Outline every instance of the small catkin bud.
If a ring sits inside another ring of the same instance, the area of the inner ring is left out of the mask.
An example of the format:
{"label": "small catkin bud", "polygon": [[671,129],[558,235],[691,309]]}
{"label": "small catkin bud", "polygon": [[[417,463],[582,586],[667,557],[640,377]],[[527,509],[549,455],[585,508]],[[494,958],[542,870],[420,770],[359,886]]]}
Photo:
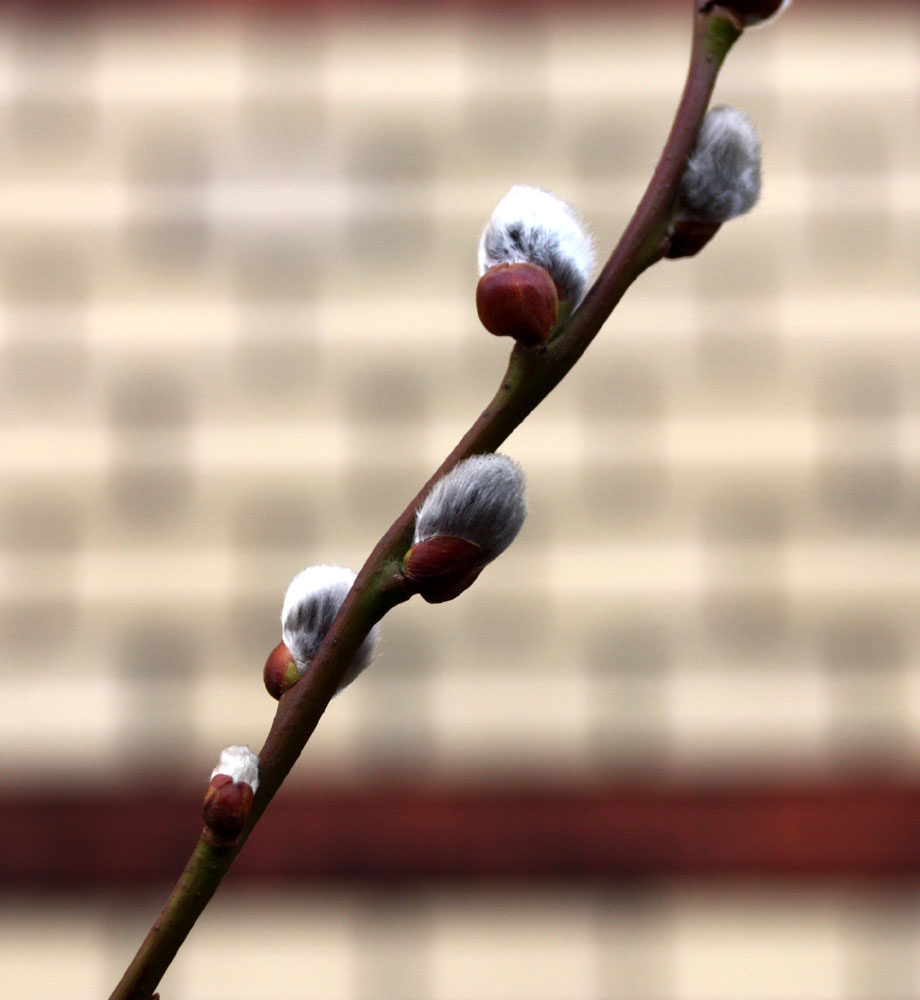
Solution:
{"label": "small catkin bud", "polygon": [[496,207],[483,231],[479,245],[478,260],[480,276],[496,265],[524,263],[535,265],[548,272],[556,286],[560,302],[567,302],[572,310],[582,301],[595,265],[595,252],[592,238],[573,209],[560,198],[540,188],[526,185],[513,186]]}
{"label": "small catkin bud", "polygon": [[[282,643],[272,651],[266,663],[264,677],[267,689],[277,699],[304,675],[354,582],[356,574],[349,569],[338,566],[318,565],[304,570],[293,579],[286,592],[281,615],[282,629]],[[371,663],[379,635],[379,627],[375,625],[362,643],[349,666],[339,686],[340,691],[353,680]],[[293,668],[288,657],[293,660]]]}
{"label": "small catkin bud", "polygon": [[707,111],[680,183],[679,194],[679,207],[682,215],[695,221],[723,223],[750,210],[759,198],[761,183],[761,144],[751,120],[741,111],[729,105],[718,105]]}
{"label": "small catkin bud", "polygon": [[483,567],[507,548],[519,532],[527,513],[524,476],[519,466],[504,455],[484,454],[471,457],[459,463],[436,483],[417,512],[413,544],[404,560],[404,573],[426,601],[437,603],[452,599],[472,584]]}
{"label": "small catkin bud", "polygon": [[235,842],[247,821],[255,792],[259,784],[257,756],[247,746],[229,746],[222,750],[219,762],[212,772],[211,780],[204,797],[203,806],[203,818],[209,839],[216,845],[226,846]]}
{"label": "small catkin bud", "polygon": [[790,4],[792,0],[721,0],[720,6],[735,15],[742,27],[752,27],[761,25],[779,15]]}

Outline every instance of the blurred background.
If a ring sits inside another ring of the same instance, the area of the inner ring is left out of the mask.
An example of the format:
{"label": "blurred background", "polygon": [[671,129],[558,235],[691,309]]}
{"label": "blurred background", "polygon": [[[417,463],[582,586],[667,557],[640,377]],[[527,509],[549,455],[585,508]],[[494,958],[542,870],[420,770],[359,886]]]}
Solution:
{"label": "blurred background", "polygon": [[[920,436],[920,14],[914,4],[798,3],[775,25],[740,40],[715,94],[753,115],[765,145],[765,188],[757,210],[726,227],[698,259],[660,263],[636,285],[580,365],[504,447],[527,471],[532,511],[519,541],[458,601],[436,608],[414,601],[389,616],[376,665],[331,705],[305,754],[162,984],[163,1000],[896,1000],[920,995],[920,625]],[[376,540],[485,404],[503,375],[509,345],[480,331],[473,304],[477,234],[512,183],[541,184],[576,204],[608,253],[641,194],[665,137],[686,70],[690,2],[649,4],[197,5],[2,16],[0,42],[0,969],[10,998],[107,997],[185,863],[200,830],[200,798],[222,745],[261,745],[274,711],[260,668],[280,636],[280,601],[293,574],[318,561],[359,567]]]}

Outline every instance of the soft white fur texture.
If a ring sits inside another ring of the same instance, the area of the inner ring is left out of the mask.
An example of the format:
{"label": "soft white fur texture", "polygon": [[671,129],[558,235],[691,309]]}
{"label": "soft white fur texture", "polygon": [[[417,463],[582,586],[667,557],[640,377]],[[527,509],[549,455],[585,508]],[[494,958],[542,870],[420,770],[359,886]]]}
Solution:
{"label": "soft white fur texture", "polygon": [[485,562],[492,560],[509,546],[521,529],[527,513],[524,474],[518,465],[506,456],[497,454],[483,454],[471,457],[459,463],[435,484],[417,513],[414,538],[415,543],[439,535],[458,536],[474,542],[482,549]]}
{"label": "soft white fur texture", "polygon": [[[294,577],[286,592],[281,615],[283,640],[290,650],[302,677],[305,672],[355,580],[356,574],[349,569],[340,566],[318,565],[306,569]],[[351,683],[370,663],[375,652],[380,628],[375,625],[363,642],[343,678],[339,690]]]}
{"label": "soft white fur texture", "polygon": [[716,223],[721,223],[749,211],[758,200],[761,186],[761,145],[753,124],[744,112],[729,105],[717,105],[707,112],[680,184],[680,207],[685,217]]}
{"label": "soft white fur texture", "polygon": [[503,263],[531,263],[543,267],[550,273],[559,289],[561,298],[571,300],[573,308],[581,302],[595,266],[595,252],[593,240],[574,210],[562,199],[538,187],[519,185],[512,187],[496,207],[481,236],[478,254],[479,271],[481,275],[490,267]]}
{"label": "soft white fur texture", "polygon": [[258,767],[258,756],[247,746],[234,745],[226,747],[222,750],[218,764],[211,773],[211,780],[217,775],[222,774],[230,776],[234,783],[247,783],[255,794],[259,786]]}

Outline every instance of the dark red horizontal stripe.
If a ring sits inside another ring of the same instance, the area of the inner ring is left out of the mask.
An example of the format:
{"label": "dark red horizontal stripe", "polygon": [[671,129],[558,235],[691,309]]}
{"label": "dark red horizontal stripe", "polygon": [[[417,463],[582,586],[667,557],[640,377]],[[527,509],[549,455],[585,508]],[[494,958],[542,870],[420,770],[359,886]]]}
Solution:
{"label": "dark red horizontal stripe", "polygon": [[[920,875],[920,787],[865,782],[745,788],[610,785],[574,788],[458,788],[397,786],[281,792],[236,863],[233,878],[244,881],[277,882],[353,880],[407,884],[427,880],[606,880],[747,877],[910,879]],[[138,886],[175,879],[200,831],[200,799],[195,795],[136,789],[118,791],[0,796],[0,884],[7,888],[37,890]]]}

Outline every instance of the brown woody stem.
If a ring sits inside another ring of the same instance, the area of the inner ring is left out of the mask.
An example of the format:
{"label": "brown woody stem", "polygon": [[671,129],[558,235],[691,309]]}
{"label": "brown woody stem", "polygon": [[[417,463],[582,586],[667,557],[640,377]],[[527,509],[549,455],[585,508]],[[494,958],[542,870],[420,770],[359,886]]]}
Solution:
{"label": "brown woody stem", "polygon": [[402,559],[410,545],[416,509],[436,480],[467,456],[494,451],[566,375],[593,340],[631,283],[666,251],[672,209],[681,175],[707,108],[722,61],[741,32],[736,21],[720,7],[694,0],[694,36],[688,75],[672,129],[648,187],[624,233],[584,301],[548,346],[530,350],[514,347],[503,382],[493,400],[374,548],[303,679],[281,698],[274,721],[259,756],[260,783],[246,828],[234,846],[217,848],[203,835],[170,897],[109,1000],[150,1000],[161,978],[253,828],[299,756],[327,706],[356,651],[369,631],[390,609],[410,596],[401,573]]}

